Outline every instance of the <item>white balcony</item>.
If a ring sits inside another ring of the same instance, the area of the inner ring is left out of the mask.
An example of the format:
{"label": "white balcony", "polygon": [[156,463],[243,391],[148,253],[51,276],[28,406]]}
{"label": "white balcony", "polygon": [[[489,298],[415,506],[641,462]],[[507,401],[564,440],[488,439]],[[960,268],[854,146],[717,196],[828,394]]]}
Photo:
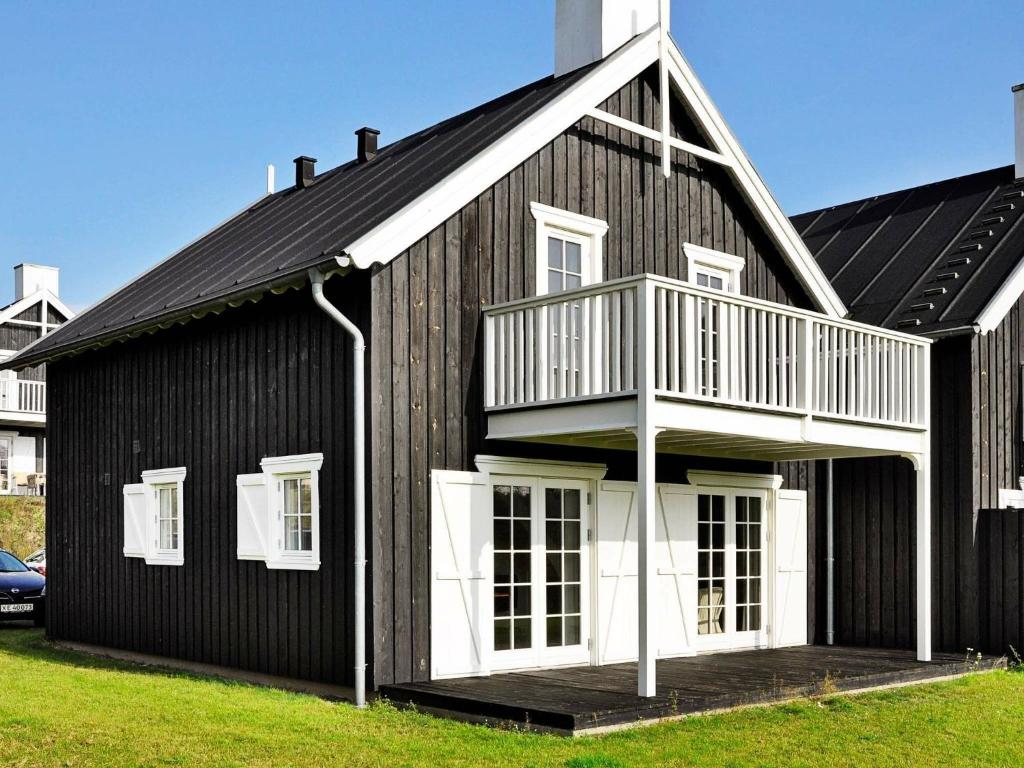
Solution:
{"label": "white balcony", "polygon": [[916,337],[645,274],[576,290],[493,306],[485,311],[484,384],[488,438],[618,449],[635,452],[637,469],[638,694],[645,697],[655,695],[656,624],[651,594],[657,581],[655,546],[657,482],[673,482],[671,478],[656,479],[656,452],[768,461],[902,454],[915,464],[917,573],[917,656],[923,662],[931,659],[930,551],[929,342]]}
{"label": "white balcony", "polygon": [[45,424],[46,396],[46,383],[41,381],[14,379],[2,379],[0,383],[0,423],[9,425],[22,426]]}
{"label": "white balcony", "polygon": [[700,288],[684,282],[646,275],[611,281],[581,289],[496,305],[485,310],[485,394],[489,437],[634,449],[640,400],[650,397],[658,451],[769,460],[888,454],[917,455],[927,451],[929,342],[920,338],[748,297]]}

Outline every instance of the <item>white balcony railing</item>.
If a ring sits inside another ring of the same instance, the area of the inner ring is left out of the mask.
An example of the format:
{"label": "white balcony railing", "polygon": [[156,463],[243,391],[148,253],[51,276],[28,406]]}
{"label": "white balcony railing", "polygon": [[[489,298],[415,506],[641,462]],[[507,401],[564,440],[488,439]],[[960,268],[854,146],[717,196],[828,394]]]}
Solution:
{"label": "white balcony railing", "polygon": [[919,338],[853,322],[830,319],[816,313],[648,275],[606,282],[591,287],[493,306],[485,310],[485,401],[488,408],[522,407],[588,398],[636,394],[641,323],[653,322],[653,378],[656,396],[913,428],[924,428],[929,343]]}
{"label": "white balcony railing", "polygon": [[42,381],[9,379],[0,381],[0,411],[14,412],[32,414],[45,414],[46,392],[46,383]]}

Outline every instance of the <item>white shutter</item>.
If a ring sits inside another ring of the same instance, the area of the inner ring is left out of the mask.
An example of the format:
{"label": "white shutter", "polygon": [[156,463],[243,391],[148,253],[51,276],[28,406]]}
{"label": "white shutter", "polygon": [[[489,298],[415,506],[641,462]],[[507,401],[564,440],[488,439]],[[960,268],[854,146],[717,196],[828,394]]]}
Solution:
{"label": "white shutter", "polygon": [[237,496],[237,558],[241,560],[263,560],[267,559],[268,513],[268,498],[265,473],[236,476]]}
{"label": "white shutter", "polygon": [[123,487],[124,507],[123,525],[124,535],[124,541],[123,554],[128,557],[145,557],[147,550],[146,534],[147,486],[143,484],[128,484]]}
{"label": "white shutter", "polygon": [[637,496],[635,483],[607,481],[599,484],[597,511],[597,561],[598,663],[603,664],[637,659],[638,650],[637,583],[638,571],[637,538]]}
{"label": "white shutter", "polygon": [[779,490],[776,494],[772,538],[774,569],[774,603],[771,633],[771,643],[774,648],[807,644],[807,504],[805,491],[789,490]]}
{"label": "white shutter", "polygon": [[696,579],[697,553],[697,489],[691,486],[658,484],[657,491],[656,551],[657,617],[658,657],[693,655],[696,636],[696,615],[695,606],[697,590]]}
{"label": "white shutter", "polygon": [[431,482],[431,638],[432,679],[488,673],[489,656],[493,643],[493,601],[491,596],[493,588],[493,519],[487,475],[480,473],[433,470]]}

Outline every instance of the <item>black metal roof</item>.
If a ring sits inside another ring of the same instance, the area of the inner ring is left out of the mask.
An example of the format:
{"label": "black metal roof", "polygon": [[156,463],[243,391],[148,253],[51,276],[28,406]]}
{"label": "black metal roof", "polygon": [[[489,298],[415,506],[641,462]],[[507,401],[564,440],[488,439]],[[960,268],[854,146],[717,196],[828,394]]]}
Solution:
{"label": "black metal roof", "polygon": [[1015,182],[1012,165],[798,215],[791,220],[855,320],[914,333],[942,332],[972,326],[1016,265],[1024,259],[1024,186]]}
{"label": "black metal roof", "polygon": [[20,367],[179,320],[294,281],[312,267],[330,264],[350,244],[396,213],[554,99],[601,63],[596,63],[557,78],[550,76],[382,148],[371,162],[352,161],[317,176],[313,184],[304,189],[293,186],[262,199],[187,246],[6,363]]}

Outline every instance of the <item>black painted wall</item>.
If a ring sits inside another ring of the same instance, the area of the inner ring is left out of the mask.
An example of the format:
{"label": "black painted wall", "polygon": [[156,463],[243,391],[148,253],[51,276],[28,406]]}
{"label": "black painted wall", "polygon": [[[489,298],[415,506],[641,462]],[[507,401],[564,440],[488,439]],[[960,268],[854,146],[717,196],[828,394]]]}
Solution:
{"label": "black painted wall", "polygon": [[[305,288],[186,324],[50,365],[48,546],[49,572],[49,633],[51,637],[301,678],[352,684],[351,555],[350,344],[340,330],[317,308]],[[271,571],[261,562],[236,560],[236,475],[259,472],[261,457],[319,452],[325,456],[321,474],[321,568],[318,572]],[[184,567],[149,566],[141,559],[123,557],[123,485],[139,482],[142,470],[187,466],[184,488]],[[368,278],[359,274],[327,282],[328,297],[364,324]]]}

